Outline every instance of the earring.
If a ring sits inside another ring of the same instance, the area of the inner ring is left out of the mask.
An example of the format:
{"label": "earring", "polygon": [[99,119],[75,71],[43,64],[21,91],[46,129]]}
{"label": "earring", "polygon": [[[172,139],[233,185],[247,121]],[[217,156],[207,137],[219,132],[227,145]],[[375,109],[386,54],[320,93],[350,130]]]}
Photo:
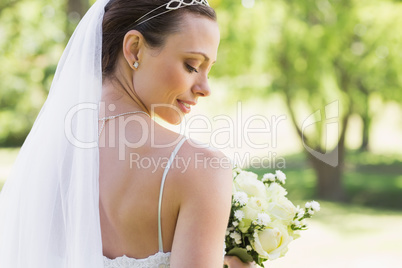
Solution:
{"label": "earring", "polygon": [[133,66],[136,70],[139,66],[139,62],[137,61],[135,61],[133,65]]}

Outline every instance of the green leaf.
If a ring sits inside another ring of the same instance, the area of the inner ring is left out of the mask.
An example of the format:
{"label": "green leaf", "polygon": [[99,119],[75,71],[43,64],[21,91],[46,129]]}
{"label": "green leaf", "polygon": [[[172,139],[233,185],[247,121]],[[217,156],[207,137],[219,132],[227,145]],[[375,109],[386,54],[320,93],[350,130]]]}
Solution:
{"label": "green leaf", "polygon": [[232,249],[226,254],[229,256],[234,256],[238,257],[241,261],[245,263],[250,262],[254,261],[253,260],[252,256],[249,255],[246,249],[242,248],[239,248],[237,247]]}

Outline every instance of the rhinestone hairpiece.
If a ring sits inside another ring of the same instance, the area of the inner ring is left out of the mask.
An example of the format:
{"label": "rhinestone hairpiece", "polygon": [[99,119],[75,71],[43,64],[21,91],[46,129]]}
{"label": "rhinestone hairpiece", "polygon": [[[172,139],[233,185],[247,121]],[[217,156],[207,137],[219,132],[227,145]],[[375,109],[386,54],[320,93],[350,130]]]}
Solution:
{"label": "rhinestone hairpiece", "polygon": [[150,17],[143,21],[142,21],[135,25],[137,26],[151,19],[161,15],[169,12],[175,10],[188,6],[196,5],[200,5],[209,6],[209,4],[207,0],[170,0],[169,2],[158,7],[150,11],[135,21],[135,23],[136,23],[145,17],[161,8],[165,7],[166,10],[162,12]]}

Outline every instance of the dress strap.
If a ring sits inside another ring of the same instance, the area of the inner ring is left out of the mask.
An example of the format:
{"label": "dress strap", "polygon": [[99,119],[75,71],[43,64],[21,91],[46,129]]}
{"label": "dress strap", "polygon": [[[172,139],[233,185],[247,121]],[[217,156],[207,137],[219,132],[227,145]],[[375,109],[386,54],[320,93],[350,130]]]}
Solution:
{"label": "dress strap", "polygon": [[166,167],[165,168],[162,179],[160,189],[159,201],[158,206],[158,238],[159,252],[163,252],[162,229],[161,231],[161,210],[162,200],[164,185],[168,171],[169,171],[171,164],[172,164],[177,153],[183,144],[186,140],[185,136],[177,145],[171,154]]}

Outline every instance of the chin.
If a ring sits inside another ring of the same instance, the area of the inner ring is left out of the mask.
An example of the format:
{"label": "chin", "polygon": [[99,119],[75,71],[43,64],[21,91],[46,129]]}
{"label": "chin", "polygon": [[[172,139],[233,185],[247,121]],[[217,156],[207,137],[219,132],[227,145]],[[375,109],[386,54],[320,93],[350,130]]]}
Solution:
{"label": "chin", "polygon": [[160,109],[155,109],[153,114],[160,119],[169,124],[173,125],[177,125],[181,124],[184,119],[185,114],[176,107],[175,107],[171,105],[162,105],[165,106]]}
{"label": "chin", "polygon": [[162,121],[168,124],[173,125],[178,125],[182,123],[184,119],[184,115],[183,114],[179,116],[177,114],[173,116],[172,115],[160,114],[154,114],[154,116],[156,116],[157,121]]}
{"label": "chin", "polygon": [[177,125],[181,124],[184,118],[184,116],[182,117],[177,117],[165,119],[163,120],[172,125]]}

